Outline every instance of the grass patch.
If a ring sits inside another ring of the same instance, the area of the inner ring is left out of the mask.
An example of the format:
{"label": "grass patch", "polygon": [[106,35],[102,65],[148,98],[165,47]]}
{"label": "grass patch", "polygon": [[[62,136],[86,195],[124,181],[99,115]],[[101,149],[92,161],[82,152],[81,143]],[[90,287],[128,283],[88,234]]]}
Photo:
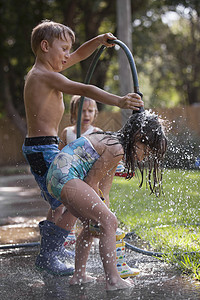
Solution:
{"label": "grass patch", "polygon": [[[168,253],[168,260],[175,264],[183,270],[189,269],[196,279],[200,279],[200,257],[198,253],[194,258],[194,255],[184,255],[185,252],[200,252],[200,233],[199,229],[200,221],[200,208],[199,204],[200,194],[200,171],[170,170],[165,170],[163,178],[163,194],[159,197],[150,194],[149,190],[145,187],[139,188],[139,182],[137,177],[132,180],[128,181],[123,178],[115,177],[110,194],[110,206],[113,212],[115,212],[120,222],[126,227],[127,231],[133,231],[142,239],[150,243],[154,250],[166,253]],[[184,267],[190,263],[193,267],[188,268]],[[174,252],[180,254],[174,256]]]}

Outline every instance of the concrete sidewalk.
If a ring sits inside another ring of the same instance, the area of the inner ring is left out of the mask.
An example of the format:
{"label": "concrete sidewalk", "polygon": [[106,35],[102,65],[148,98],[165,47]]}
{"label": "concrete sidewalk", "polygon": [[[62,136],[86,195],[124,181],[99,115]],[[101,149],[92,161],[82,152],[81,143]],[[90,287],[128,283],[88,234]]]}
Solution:
{"label": "concrete sidewalk", "polygon": [[[105,292],[105,286],[104,275],[102,266],[97,248],[92,250],[87,267],[88,272],[99,278],[96,282],[88,285],[71,287],[69,285],[69,277],[57,277],[50,275],[45,272],[40,272],[35,269],[34,262],[38,251],[38,247],[21,248],[0,250],[0,300],[31,300],[44,299],[53,300],[57,299],[61,300],[68,299],[73,300],[118,299],[122,300],[127,299],[143,299],[148,300],[155,299],[200,300],[200,284],[191,281],[187,278],[182,276],[176,270],[157,259],[132,252],[127,252],[127,259],[130,266],[136,265],[141,271],[140,275],[133,279],[134,287],[130,290],[125,290],[113,292]],[[49,206],[39,196],[39,190],[31,174],[26,175],[6,176],[7,177],[0,176],[0,244],[32,242],[39,242],[38,222],[45,218]]]}

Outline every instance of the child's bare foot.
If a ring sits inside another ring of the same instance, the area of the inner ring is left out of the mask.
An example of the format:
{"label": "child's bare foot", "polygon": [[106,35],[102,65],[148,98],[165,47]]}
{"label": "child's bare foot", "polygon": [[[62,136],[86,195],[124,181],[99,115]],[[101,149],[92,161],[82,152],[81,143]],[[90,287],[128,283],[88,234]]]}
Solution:
{"label": "child's bare foot", "polygon": [[96,277],[88,276],[90,275],[85,274],[81,276],[80,274],[78,275],[74,274],[69,283],[71,284],[69,285],[84,284],[89,283],[95,281],[96,279]]}
{"label": "child's bare foot", "polygon": [[125,279],[119,278],[121,279],[117,279],[116,282],[107,282],[106,285],[106,289],[107,291],[111,291],[121,289],[125,289],[133,287],[133,281],[129,278]]}

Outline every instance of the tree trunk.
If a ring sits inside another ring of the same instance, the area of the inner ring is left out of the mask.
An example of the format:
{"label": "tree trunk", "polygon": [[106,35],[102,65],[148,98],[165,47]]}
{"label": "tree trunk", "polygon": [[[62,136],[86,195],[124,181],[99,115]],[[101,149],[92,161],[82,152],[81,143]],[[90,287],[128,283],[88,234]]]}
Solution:
{"label": "tree trunk", "polygon": [[[128,48],[132,51],[132,40],[131,19],[131,4],[130,0],[126,0],[122,1],[121,0],[117,0],[117,35],[119,39],[120,40],[126,44]],[[119,74],[120,90],[120,94],[123,96],[128,93],[133,91],[133,84],[131,72],[130,67],[128,60],[124,51],[120,49],[119,52]],[[130,115],[131,115],[132,111],[127,109],[122,109],[121,114],[122,112],[122,123],[124,124]]]}

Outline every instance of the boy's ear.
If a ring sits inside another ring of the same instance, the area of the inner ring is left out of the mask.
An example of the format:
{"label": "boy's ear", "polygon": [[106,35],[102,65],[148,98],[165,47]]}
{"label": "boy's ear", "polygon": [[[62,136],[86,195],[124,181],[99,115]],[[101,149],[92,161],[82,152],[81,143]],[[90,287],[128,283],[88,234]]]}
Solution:
{"label": "boy's ear", "polygon": [[47,40],[42,40],[40,44],[41,46],[41,50],[45,52],[48,52],[49,48],[49,44]]}

